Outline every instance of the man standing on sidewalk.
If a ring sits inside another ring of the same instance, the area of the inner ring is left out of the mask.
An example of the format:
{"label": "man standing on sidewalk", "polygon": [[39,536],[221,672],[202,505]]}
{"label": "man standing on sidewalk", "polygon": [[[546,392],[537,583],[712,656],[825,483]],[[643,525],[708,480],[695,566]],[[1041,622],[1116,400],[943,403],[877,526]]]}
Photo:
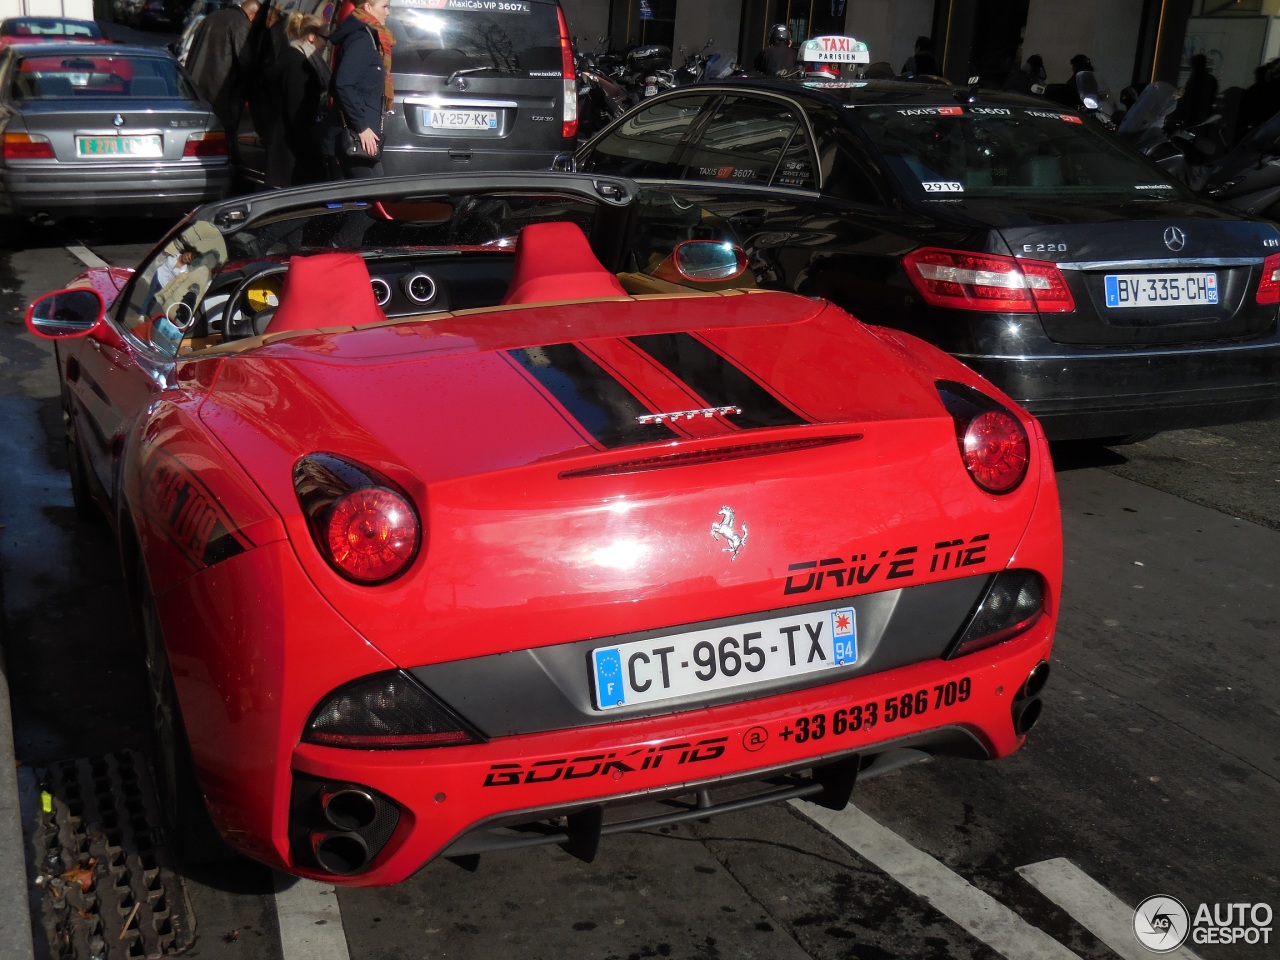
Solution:
{"label": "man standing on sidewalk", "polygon": [[209,14],[198,26],[185,66],[226,130],[229,155],[234,165],[239,163],[236,132],[252,82],[256,61],[251,35],[254,20],[260,8],[260,0],[243,0],[238,4]]}

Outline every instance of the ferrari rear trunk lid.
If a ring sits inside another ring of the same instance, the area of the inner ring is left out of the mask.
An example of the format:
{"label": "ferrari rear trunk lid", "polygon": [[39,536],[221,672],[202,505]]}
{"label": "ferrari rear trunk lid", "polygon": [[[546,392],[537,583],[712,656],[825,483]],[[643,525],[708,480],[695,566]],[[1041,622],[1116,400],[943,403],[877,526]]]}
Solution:
{"label": "ferrari rear trunk lid", "polygon": [[[212,407],[230,411],[271,397],[273,450],[264,485],[286,518],[300,559],[333,602],[370,641],[400,665],[414,666],[826,600],[801,572],[788,592],[789,576],[827,563],[861,567],[865,593],[957,576],[960,555],[977,558],[964,574],[993,573],[1009,561],[1035,508],[1036,482],[1000,499],[981,493],[962,465],[952,419],[942,405],[930,366],[823,302],[769,293],[693,299],[568,304],[331,334],[301,335],[226,362]],[[332,452],[378,468],[409,493],[423,515],[423,547],[411,570],[393,583],[369,589],[336,577],[313,546],[288,479],[297,457]],[[261,456],[263,446],[232,431],[225,440],[234,449]],[[690,329],[687,318],[712,316],[717,323]],[[854,583],[843,572],[824,589]]]}
{"label": "ferrari rear trunk lid", "polygon": [[[230,392],[241,376],[270,384],[282,399],[303,390],[293,406],[301,410],[321,397],[328,412],[322,423],[292,422],[299,455],[331,445],[333,436],[370,437],[427,483],[571,457],[591,458],[616,452],[628,458],[645,445],[675,446],[697,441],[745,441],[770,428],[798,428],[917,417],[941,412],[936,390],[906,355],[827,303],[784,294],[736,292],[712,297],[648,298],[506,309],[336,333],[308,333],[277,340],[229,362],[219,382],[220,401],[236,403]],[[698,326],[710,314],[717,322]]]}

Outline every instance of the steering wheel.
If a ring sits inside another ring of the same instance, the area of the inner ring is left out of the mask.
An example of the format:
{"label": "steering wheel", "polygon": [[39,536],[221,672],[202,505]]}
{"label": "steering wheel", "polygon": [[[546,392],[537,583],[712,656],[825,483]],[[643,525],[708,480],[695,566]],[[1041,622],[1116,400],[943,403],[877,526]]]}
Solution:
{"label": "steering wheel", "polygon": [[238,285],[228,300],[222,319],[222,333],[227,340],[242,339],[259,335],[265,331],[267,322],[277,306],[287,265],[273,264],[249,273]]}

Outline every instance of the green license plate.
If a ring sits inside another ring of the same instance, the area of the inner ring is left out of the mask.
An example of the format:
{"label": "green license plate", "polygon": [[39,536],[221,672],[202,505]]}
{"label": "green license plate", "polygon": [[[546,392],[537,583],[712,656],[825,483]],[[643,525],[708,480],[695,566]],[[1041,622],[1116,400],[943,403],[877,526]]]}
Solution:
{"label": "green license plate", "polygon": [[77,137],[77,157],[114,157],[118,156],[141,157],[163,157],[163,148],[160,135],[131,136]]}

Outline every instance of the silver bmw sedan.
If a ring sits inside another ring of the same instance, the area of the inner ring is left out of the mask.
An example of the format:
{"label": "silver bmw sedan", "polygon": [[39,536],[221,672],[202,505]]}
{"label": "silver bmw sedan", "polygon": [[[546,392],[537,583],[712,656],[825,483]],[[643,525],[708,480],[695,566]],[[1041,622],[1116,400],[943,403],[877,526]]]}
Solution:
{"label": "silver bmw sedan", "polygon": [[215,116],[168,52],[148,47],[51,43],[17,43],[0,52],[0,212],[27,218],[54,219],[71,216],[176,216],[204,202],[226,196],[232,180],[226,137]]}

